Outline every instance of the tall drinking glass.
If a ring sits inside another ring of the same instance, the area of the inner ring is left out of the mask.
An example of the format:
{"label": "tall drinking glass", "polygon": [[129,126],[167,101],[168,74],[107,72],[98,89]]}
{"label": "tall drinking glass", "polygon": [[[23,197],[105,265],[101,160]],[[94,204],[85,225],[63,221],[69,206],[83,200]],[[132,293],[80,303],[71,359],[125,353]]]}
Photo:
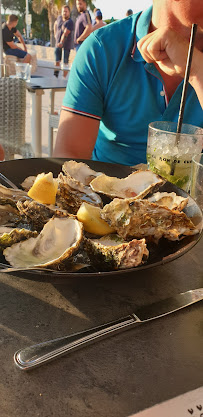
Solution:
{"label": "tall drinking glass", "polygon": [[177,125],[175,122],[159,121],[149,123],[147,150],[147,160],[149,169],[165,178],[179,187],[187,191],[189,190],[192,161],[192,157],[202,151],[203,141],[203,129],[192,125],[186,124],[182,125],[181,133],[177,135]]}
{"label": "tall drinking glass", "polygon": [[197,203],[202,210],[203,210],[203,153],[195,155],[192,159],[192,163],[191,180],[190,193],[192,197]]}

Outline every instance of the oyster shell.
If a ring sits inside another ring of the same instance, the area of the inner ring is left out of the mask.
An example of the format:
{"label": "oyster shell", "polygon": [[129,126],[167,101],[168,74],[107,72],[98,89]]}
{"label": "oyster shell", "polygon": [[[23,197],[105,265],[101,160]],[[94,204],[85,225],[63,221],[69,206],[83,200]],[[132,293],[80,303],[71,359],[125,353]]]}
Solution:
{"label": "oyster shell", "polygon": [[17,225],[21,219],[21,217],[16,205],[16,204],[19,199],[20,198],[25,197],[23,198],[28,198],[27,193],[21,190],[16,189],[8,188],[0,184],[0,225],[2,225],[7,226],[7,225],[16,227],[16,223]]}
{"label": "oyster shell", "polygon": [[[0,247],[2,250],[18,242],[26,240],[30,238],[31,237],[35,237],[38,235],[37,231],[32,231],[25,229],[17,229],[19,228],[12,229],[8,228],[8,231],[4,231],[0,236]],[[1,229],[0,231],[1,233]]]}
{"label": "oyster shell", "polygon": [[151,171],[147,170],[145,171],[135,171],[125,178],[120,179],[116,177],[110,177],[104,174],[101,175],[91,181],[90,185],[92,189],[96,192],[108,195],[112,198],[118,197],[121,198],[141,198],[148,194],[149,192],[153,190],[155,186],[163,184],[164,180],[160,177]]}
{"label": "oyster shell", "polygon": [[0,198],[0,225],[3,226],[10,226],[16,227],[16,223],[17,225],[21,220],[21,216],[16,206],[16,202],[15,202],[10,199],[8,199]]}
{"label": "oyster shell", "polygon": [[21,184],[22,188],[26,191],[30,191],[29,190],[33,185],[35,181],[36,177],[37,176],[29,176],[28,178],[27,176]]}
{"label": "oyster shell", "polygon": [[185,198],[181,196],[179,196],[174,192],[169,193],[165,192],[158,192],[154,194],[147,200],[150,202],[158,204],[158,205],[167,207],[172,210],[177,209],[180,211],[182,211],[187,204],[189,198]]}
{"label": "oyster shell", "polygon": [[28,198],[27,193],[27,192],[22,190],[10,188],[6,187],[1,184],[0,185],[0,198],[7,199],[9,199],[13,201],[13,202],[17,202],[19,199],[24,197]]}
{"label": "oyster shell", "polygon": [[85,185],[89,185],[92,179],[93,179],[99,175],[101,175],[101,173],[93,170],[86,164],[82,162],[77,162],[73,160],[71,160],[65,162],[62,167],[63,172],[67,175],[69,175],[75,179],[75,180],[80,182],[84,184]]}
{"label": "oyster shell", "polygon": [[101,207],[103,206],[100,196],[95,193],[90,187],[85,185],[68,175],[64,176],[61,172],[58,177],[59,187],[56,200],[58,206],[66,210],[72,214],[76,214],[78,210],[83,202],[87,202],[93,205]]}
{"label": "oyster shell", "polygon": [[67,216],[67,211],[63,210],[56,206],[49,205],[45,205],[37,202],[33,200],[27,200],[23,201],[19,200],[17,203],[17,207],[21,216],[23,216],[28,224],[32,226],[32,229],[39,231],[40,231],[47,222],[49,220],[55,215],[63,217]]}
{"label": "oyster shell", "polygon": [[97,267],[101,270],[111,270],[131,268],[135,267],[141,264],[144,258],[142,257],[147,258],[149,254],[148,250],[146,246],[145,239],[138,240],[134,239],[128,242],[123,239],[117,235],[109,235],[98,239],[87,239],[85,244],[87,252],[92,264]]}
{"label": "oyster shell", "polygon": [[35,238],[33,237],[25,241],[17,243],[5,249],[3,253],[6,259],[13,267],[18,268],[42,267],[43,268],[49,267],[50,268],[57,268],[58,265],[72,256],[74,252],[78,249],[83,237],[83,226],[73,215],[65,218],[61,218],[55,217],[48,221],[39,235]]}
{"label": "oyster shell", "polygon": [[157,241],[162,237],[164,237],[170,240],[178,240],[182,235],[186,236],[195,234],[199,232],[195,226],[185,213],[169,209],[150,202],[148,200],[128,199],[114,199],[111,203],[105,206],[101,211],[101,217],[106,221],[116,230],[118,234],[124,238],[129,237],[133,238],[152,237]]}

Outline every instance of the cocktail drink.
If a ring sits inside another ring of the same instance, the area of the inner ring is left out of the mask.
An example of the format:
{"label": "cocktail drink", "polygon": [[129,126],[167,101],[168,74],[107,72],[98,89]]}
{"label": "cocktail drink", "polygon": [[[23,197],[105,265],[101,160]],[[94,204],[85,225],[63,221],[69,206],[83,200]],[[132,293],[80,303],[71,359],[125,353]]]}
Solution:
{"label": "cocktail drink", "polygon": [[203,140],[203,129],[189,124],[183,124],[180,135],[176,133],[177,129],[177,124],[173,122],[161,121],[149,123],[147,151],[147,160],[149,169],[165,178],[179,187],[187,191],[189,190],[190,180],[192,161],[192,157],[196,154],[202,152]]}

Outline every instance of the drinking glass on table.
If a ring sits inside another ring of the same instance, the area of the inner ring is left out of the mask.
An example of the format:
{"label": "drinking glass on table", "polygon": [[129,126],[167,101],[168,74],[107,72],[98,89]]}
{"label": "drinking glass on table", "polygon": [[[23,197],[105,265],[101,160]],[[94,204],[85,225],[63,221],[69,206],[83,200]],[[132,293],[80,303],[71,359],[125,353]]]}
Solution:
{"label": "drinking glass on table", "polygon": [[32,66],[28,63],[15,63],[16,71],[16,77],[19,78],[29,81],[30,81],[31,72],[31,68]]}
{"label": "drinking glass on table", "polygon": [[192,157],[202,151],[203,139],[203,129],[189,124],[182,124],[181,133],[177,134],[177,123],[164,121],[156,121],[149,124],[147,150],[147,160],[149,169],[165,178],[179,187],[187,191],[189,190],[192,161]]}
{"label": "drinking glass on table", "polygon": [[197,203],[202,210],[203,210],[203,153],[202,153],[195,155],[192,159],[191,181],[190,192],[190,193],[192,197]]}

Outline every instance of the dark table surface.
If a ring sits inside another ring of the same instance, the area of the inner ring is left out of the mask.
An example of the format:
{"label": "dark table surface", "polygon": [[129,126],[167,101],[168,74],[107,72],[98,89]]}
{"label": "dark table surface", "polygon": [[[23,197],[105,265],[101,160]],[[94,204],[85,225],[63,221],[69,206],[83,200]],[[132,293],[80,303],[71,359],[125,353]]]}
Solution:
{"label": "dark table surface", "polygon": [[[16,275],[0,273],[0,309],[1,313],[0,330],[1,353],[0,360],[1,377],[0,384],[0,417],[53,417],[124,417],[161,402],[197,388],[203,385],[202,324],[203,303],[199,302],[178,312],[144,324],[136,325],[128,330],[71,353],[45,365],[27,372],[21,371],[14,365],[13,354],[21,348],[47,340],[82,331],[119,318],[136,311],[137,307],[151,303],[194,288],[203,287],[203,238],[191,250],[179,258],[161,266],[131,272],[106,276],[72,276],[68,278],[57,276],[42,276],[31,273],[26,275]],[[44,169],[46,173],[53,168],[56,175],[63,161],[55,160],[55,165],[48,160],[34,160],[10,161],[1,163],[1,171],[14,182],[19,185],[27,175],[35,175]],[[118,167],[121,176],[125,176],[127,168]],[[108,174],[112,172],[112,165],[105,166]]]}
{"label": "dark table surface", "polygon": [[45,282],[38,276],[30,274],[22,277],[0,273],[0,298],[1,320],[0,332],[1,354],[0,413],[1,417],[11,417],[38,416],[42,417],[59,416],[123,417],[201,386],[203,382],[202,328],[202,302],[160,319],[134,327],[126,331],[71,353],[32,371],[26,372],[16,368],[13,361],[13,355],[16,350],[29,345],[87,329],[115,319],[135,311],[136,307],[154,302],[180,292],[203,286],[203,238],[192,250],[176,260],[163,266],[115,277],[97,278],[84,277],[65,280],[50,279]]}

